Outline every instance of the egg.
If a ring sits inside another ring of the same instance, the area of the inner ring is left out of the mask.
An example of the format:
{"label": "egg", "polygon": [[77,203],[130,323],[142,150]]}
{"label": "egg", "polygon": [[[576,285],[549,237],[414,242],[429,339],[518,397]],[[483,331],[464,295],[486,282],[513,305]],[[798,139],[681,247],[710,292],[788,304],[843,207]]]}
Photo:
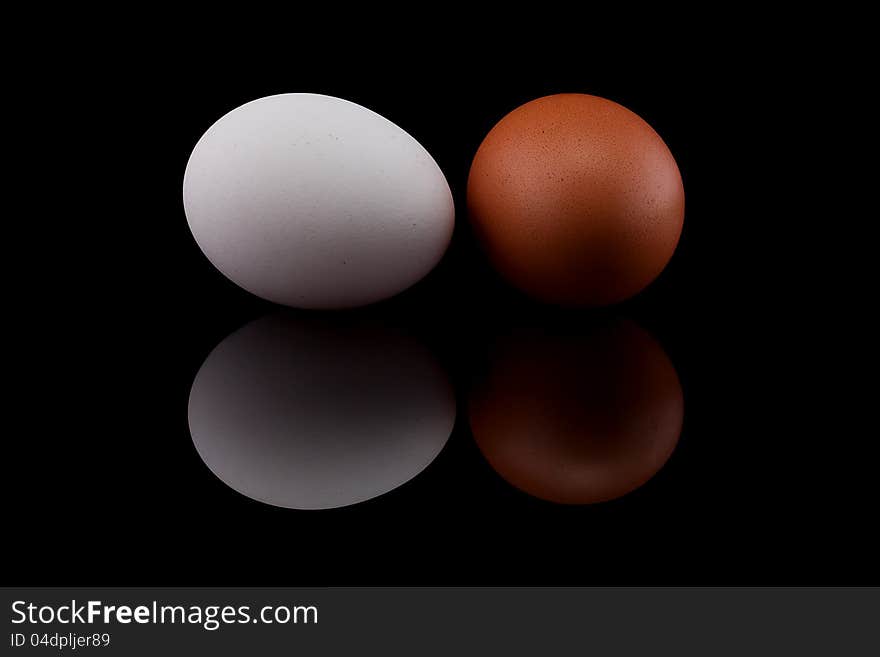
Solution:
{"label": "egg", "polygon": [[661,137],[635,113],[609,100],[585,94],[557,94],[528,102],[509,113],[486,136],[473,159],[467,186],[468,213],[475,233],[496,270],[517,288],[539,301],[567,306],[604,306],[632,297],[654,280],[669,262],[679,240],[684,218],[684,190],[677,163]]}
{"label": "egg", "polygon": [[269,301],[300,308],[336,309],[361,306],[389,298],[418,282],[440,261],[450,241],[454,223],[454,204],[446,178],[428,152],[412,137],[389,120],[353,102],[329,96],[304,93],[291,93],[260,98],[234,109],[211,126],[195,146],[186,167],[183,188],[184,210],[195,241],[213,265],[238,286]]}
{"label": "egg", "polygon": [[227,337],[209,354],[192,383],[188,408],[189,427],[196,450],[208,468],[229,487],[254,500],[281,507],[307,510],[326,509],[356,504],[391,491],[415,477],[435,459],[451,435],[456,413],[455,395],[445,371],[426,347],[403,331],[350,318],[298,316],[287,310],[255,320]]}
{"label": "egg", "polygon": [[588,504],[613,500],[642,486],[664,466],[679,441],[684,415],[683,392],[674,367],[660,345],[645,331],[629,321],[619,321],[560,336],[550,331],[512,330],[493,346],[488,369],[473,387],[469,402],[469,421],[476,443],[491,466],[511,485],[533,496],[561,504]]}

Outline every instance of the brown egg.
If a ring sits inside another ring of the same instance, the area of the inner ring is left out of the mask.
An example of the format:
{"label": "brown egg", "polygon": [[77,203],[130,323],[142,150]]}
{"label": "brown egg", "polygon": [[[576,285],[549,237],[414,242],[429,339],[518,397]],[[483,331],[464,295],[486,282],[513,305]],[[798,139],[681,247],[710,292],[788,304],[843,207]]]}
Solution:
{"label": "brown egg", "polygon": [[537,300],[569,306],[598,306],[618,302],[636,294],[656,278],[669,261],[680,237],[684,213],[684,193],[680,174],[672,154],[657,133],[635,113],[611,101],[591,95],[561,94],[541,98],[522,105],[503,118],[488,134],[476,153],[469,175],[467,197],[469,216],[477,235],[495,268],[511,283]]}
{"label": "brown egg", "polygon": [[489,464],[511,485],[539,498],[563,504],[586,504],[615,499],[645,484],[665,463],[678,443],[683,421],[683,395],[675,369],[661,347],[648,333],[629,321],[595,329],[582,337],[553,336],[545,333],[509,335],[497,345],[486,377],[474,387],[469,404],[469,418],[473,436]]}

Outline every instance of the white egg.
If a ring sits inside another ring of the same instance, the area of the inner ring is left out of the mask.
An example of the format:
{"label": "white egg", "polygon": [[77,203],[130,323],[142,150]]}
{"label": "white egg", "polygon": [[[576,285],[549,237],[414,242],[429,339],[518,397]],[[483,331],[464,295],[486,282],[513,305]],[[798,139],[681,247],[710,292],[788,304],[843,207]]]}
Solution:
{"label": "white egg", "polygon": [[437,457],[452,432],[456,413],[455,395],[446,374],[428,350],[411,336],[386,326],[366,325],[333,317],[298,317],[289,313],[278,313],[252,322],[223,340],[206,359],[192,385],[188,410],[189,427],[197,451],[209,469],[227,485],[246,496],[272,505],[300,509],[326,509],[354,504],[388,492],[416,476]]}
{"label": "white egg", "polygon": [[385,118],[355,103],[324,95],[297,93],[264,97],[234,109],[212,125],[195,146],[186,168],[183,191],[185,212],[196,242],[215,267],[239,286],[270,301],[301,308],[341,308],[362,306],[393,296],[419,281],[440,261],[450,241],[454,224],[454,204],[447,181],[433,158],[413,137]]}

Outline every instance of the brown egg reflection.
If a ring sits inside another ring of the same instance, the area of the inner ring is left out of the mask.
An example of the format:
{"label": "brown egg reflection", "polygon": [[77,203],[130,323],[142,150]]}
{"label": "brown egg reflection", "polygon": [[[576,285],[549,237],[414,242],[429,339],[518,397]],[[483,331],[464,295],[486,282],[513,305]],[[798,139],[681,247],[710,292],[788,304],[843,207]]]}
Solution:
{"label": "brown egg reflection", "polygon": [[563,504],[588,504],[615,499],[641,486],[660,470],[672,453],[679,438],[683,419],[683,394],[675,369],[662,348],[647,332],[631,322],[621,321],[596,327],[575,337],[523,332],[506,336],[496,344],[486,373],[473,389],[469,406],[470,425],[479,448],[493,468],[510,484],[536,497]]}

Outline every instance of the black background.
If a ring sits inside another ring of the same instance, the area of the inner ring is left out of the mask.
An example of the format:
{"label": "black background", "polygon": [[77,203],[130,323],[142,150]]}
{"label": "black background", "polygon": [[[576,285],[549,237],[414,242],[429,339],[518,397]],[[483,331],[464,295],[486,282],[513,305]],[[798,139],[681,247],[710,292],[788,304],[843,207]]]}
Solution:
{"label": "black background", "polygon": [[[57,185],[32,196],[34,233],[19,255],[29,264],[14,292],[21,297],[22,336],[12,346],[10,360],[21,364],[12,400],[26,420],[7,437],[7,575],[19,585],[668,584],[852,584],[877,582],[871,521],[877,502],[869,474],[877,441],[849,422],[848,380],[830,374],[836,342],[817,328],[828,297],[810,284],[796,227],[806,216],[785,200],[806,191],[788,164],[800,126],[786,108],[793,91],[788,64],[700,47],[673,53],[661,48],[604,58],[557,45],[517,40],[477,51],[464,42],[436,57],[436,44],[408,43],[379,56],[371,46],[263,50],[234,46],[134,54],[113,48],[64,65],[52,98],[34,105],[48,131],[68,137],[50,172]],[[455,431],[442,453],[419,477],[383,496],[351,507],[319,512],[288,511],[247,499],[224,485],[202,463],[189,436],[186,413],[189,387],[204,358],[229,332],[275,309],[224,279],[201,254],[187,228],[181,200],[182,176],[189,154],[201,134],[227,111],[259,96],[296,91],[323,93],[354,100],[386,117],[414,136],[436,159],[453,189],[458,215],[453,243],[443,261],[424,281],[392,300],[358,312],[404,327],[432,348],[457,386],[459,410]],[[533,303],[506,286],[485,263],[469,232],[463,195],[470,161],[484,135],[506,112],[535,97],[558,92],[585,92],[610,98],[641,114],[665,140],[680,166],[686,190],[686,226],[677,253],[660,278],[634,300],[604,311],[559,310]],[[620,499],[595,506],[565,507],[537,500],[509,486],[485,463],[470,434],[463,409],[474,371],[496,334],[520,325],[575,332],[598,317],[632,318],[657,338],[676,366],[685,394],[685,426],[679,445],[667,465],[647,485]],[[804,296],[822,296],[804,315]]]}

